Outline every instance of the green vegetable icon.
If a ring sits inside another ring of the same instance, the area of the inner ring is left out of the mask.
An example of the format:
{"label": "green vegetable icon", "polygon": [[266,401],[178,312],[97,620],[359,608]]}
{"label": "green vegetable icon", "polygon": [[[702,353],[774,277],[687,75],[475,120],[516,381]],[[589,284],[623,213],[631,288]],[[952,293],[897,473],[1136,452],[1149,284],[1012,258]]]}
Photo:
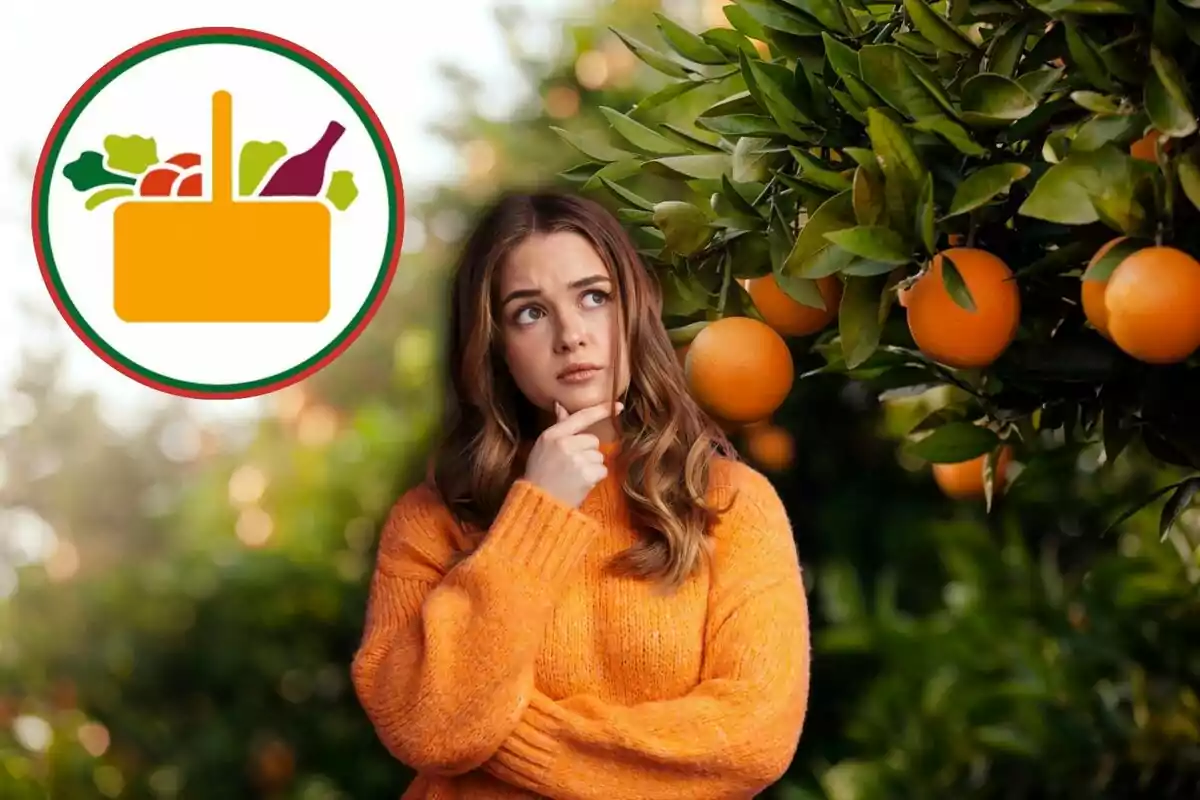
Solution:
{"label": "green vegetable icon", "polygon": [[358,196],[358,190],[354,182],[353,173],[349,171],[339,170],[332,174],[326,194],[326,198],[340,211],[346,210]]}
{"label": "green vegetable icon", "polygon": [[134,175],[139,175],[146,171],[149,167],[158,163],[157,149],[155,140],[134,135],[125,137],[110,134],[104,140],[104,148],[108,156],[107,165],[110,169]]}
{"label": "green vegetable icon", "polygon": [[134,185],[137,181],[131,176],[117,174],[106,169],[104,165],[104,158],[99,152],[91,151],[85,151],[74,161],[66,165],[63,170],[63,174],[72,184],[77,191],[86,191],[101,186],[117,184]]}
{"label": "green vegetable icon", "polygon": [[238,169],[238,193],[243,196],[252,196],[272,166],[287,154],[287,148],[283,143],[276,141],[267,142],[249,141],[243,145],[239,158]]}

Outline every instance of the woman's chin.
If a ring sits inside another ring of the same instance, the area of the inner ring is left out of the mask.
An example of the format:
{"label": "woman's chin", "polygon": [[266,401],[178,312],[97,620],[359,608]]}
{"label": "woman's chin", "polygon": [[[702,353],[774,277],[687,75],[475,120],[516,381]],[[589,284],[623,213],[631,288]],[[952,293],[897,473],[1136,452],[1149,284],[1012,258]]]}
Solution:
{"label": "woman's chin", "polygon": [[611,400],[610,391],[605,390],[609,387],[587,386],[572,387],[564,386],[558,389],[554,400],[562,405],[570,414],[589,407],[605,403]]}

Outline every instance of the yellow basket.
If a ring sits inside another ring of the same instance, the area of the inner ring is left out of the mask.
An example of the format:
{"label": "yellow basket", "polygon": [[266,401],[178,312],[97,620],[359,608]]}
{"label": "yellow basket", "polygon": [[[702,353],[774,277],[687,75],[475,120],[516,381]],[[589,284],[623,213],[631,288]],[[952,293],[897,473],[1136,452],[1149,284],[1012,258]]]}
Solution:
{"label": "yellow basket", "polygon": [[262,199],[235,202],[233,194],[231,94],[220,90],[212,96],[211,200],[133,200],[122,203],[114,212],[114,309],[120,318],[129,322],[319,322],[328,314],[330,303],[331,215],[324,202]]}

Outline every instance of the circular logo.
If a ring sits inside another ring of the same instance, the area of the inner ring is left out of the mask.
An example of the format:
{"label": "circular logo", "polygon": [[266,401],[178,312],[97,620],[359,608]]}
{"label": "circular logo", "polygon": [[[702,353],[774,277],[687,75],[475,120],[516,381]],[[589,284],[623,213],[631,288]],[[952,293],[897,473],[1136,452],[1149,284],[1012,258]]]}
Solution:
{"label": "circular logo", "polygon": [[91,350],[121,373],[160,391],[190,398],[237,398],[265,394],[307,377],[330,363],[362,332],[386,294],[399,260],[405,201],[395,153],[374,110],[342,74],[315,54],[276,36],[239,28],[202,28],[167,34],[131,48],[98,71],[70,99],[47,138],[37,168],[32,201],[35,250],[48,291],[66,322]]}

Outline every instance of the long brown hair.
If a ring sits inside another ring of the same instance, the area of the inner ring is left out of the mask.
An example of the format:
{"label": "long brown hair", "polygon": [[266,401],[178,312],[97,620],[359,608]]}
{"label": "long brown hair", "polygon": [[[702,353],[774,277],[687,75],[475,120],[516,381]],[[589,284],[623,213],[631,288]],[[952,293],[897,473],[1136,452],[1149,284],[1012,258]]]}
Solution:
{"label": "long brown hair", "polygon": [[443,440],[435,454],[431,479],[443,502],[468,532],[466,546],[471,548],[492,523],[522,466],[523,448],[539,434],[536,410],[518,389],[504,362],[495,310],[495,286],[506,257],[526,238],[539,233],[573,232],[587,238],[607,266],[614,285],[620,332],[615,346],[629,349],[629,387],[622,400],[625,406],[619,430],[623,491],[642,540],[615,558],[611,566],[620,574],[656,579],[671,587],[685,581],[708,551],[708,528],[720,510],[709,506],[706,497],[713,458],[737,456],[721,429],[699,408],[686,388],[685,377],[661,319],[661,291],[619,222],[600,204],[579,196],[549,190],[504,194],[480,216],[460,255],[452,283],[449,333],[448,416]]}

